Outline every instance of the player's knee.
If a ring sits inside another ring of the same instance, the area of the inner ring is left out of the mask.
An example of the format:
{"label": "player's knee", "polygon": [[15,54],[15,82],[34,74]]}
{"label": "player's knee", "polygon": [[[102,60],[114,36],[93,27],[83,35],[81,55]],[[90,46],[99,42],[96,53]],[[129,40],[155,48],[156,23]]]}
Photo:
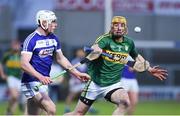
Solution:
{"label": "player's knee", "polygon": [[118,102],[118,107],[122,107],[121,108],[123,107],[124,109],[128,109],[128,108],[130,105],[130,101],[128,100],[120,100],[119,104]]}

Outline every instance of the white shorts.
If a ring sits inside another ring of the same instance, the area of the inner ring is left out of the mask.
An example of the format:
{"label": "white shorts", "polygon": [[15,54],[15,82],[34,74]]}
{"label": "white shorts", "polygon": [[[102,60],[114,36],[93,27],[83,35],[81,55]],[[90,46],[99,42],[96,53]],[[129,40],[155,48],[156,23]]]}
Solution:
{"label": "white shorts", "polygon": [[21,80],[13,76],[8,76],[7,81],[9,89],[10,88],[14,88],[18,90],[19,92],[21,89]]}
{"label": "white shorts", "polygon": [[39,82],[31,82],[27,83],[22,83],[21,85],[21,89],[22,93],[26,96],[27,99],[29,99],[33,97],[39,93],[39,92],[42,93],[48,93],[48,85],[44,85],[40,86],[38,91],[35,91],[33,88],[41,83]]}
{"label": "white shorts", "polygon": [[96,100],[96,99],[105,97],[107,93],[111,91],[112,90],[119,88],[123,88],[122,85],[122,83],[120,82],[114,84],[109,86],[103,87],[102,87],[98,85],[92,81],[91,81],[89,85],[89,82],[87,83],[81,95],[81,96],[91,100]]}
{"label": "white shorts", "polygon": [[129,92],[130,91],[135,92],[139,92],[139,88],[138,83],[136,79],[133,79],[121,78],[121,83],[122,81],[123,87],[124,89]]}
{"label": "white shorts", "polygon": [[[83,83],[79,80],[75,79],[70,79],[69,82],[69,88],[70,92],[77,93],[77,92],[81,92],[85,86],[85,83]],[[73,77],[72,77],[70,78],[75,78]]]}
{"label": "white shorts", "polygon": [[74,93],[81,92],[83,89],[85,85],[86,84],[82,83],[81,84],[73,86],[70,87],[70,91]]}

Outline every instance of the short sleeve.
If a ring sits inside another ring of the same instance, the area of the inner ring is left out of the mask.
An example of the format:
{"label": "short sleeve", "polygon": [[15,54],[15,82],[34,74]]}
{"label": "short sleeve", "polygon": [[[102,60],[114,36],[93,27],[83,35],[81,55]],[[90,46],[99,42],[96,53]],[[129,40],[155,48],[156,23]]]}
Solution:
{"label": "short sleeve", "polygon": [[56,43],[57,43],[55,47],[55,50],[56,52],[61,51],[61,46],[60,42],[57,37],[55,37]]}
{"label": "short sleeve", "polygon": [[34,49],[35,45],[35,38],[30,35],[25,39],[25,40],[22,46],[22,50],[21,53],[24,52],[32,53]]}

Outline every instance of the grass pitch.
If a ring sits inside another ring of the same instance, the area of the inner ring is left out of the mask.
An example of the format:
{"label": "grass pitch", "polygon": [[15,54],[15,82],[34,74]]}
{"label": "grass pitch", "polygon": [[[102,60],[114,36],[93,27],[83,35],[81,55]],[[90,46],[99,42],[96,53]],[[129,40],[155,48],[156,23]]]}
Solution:
{"label": "grass pitch", "polygon": [[[138,102],[140,103],[138,104],[135,112],[136,115],[180,115],[180,101],[146,101],[142,102]],[[115,108],[116,107],[112,104],[103,100],[98,100],[100,101],[96,101],[93,106],[98,112],[97,116],[98,115],[111,115],[113,111]],[[57,107],[57,115],[61,115],[65,112],[64,111],[65,106],[63,101],[59,101],[61,102],[56,103]],[[0,115],[4,115],[6,110],[7,104],[7,102],[3,102],[5,103],[0,103]],[[18,108],[15,114],[17,115],[21,115],[22,113]],[[77,102],[76,101],[71,105],[71,109],[73,110]],[[92,115],[90,114],[88,113],[88,115]]]}

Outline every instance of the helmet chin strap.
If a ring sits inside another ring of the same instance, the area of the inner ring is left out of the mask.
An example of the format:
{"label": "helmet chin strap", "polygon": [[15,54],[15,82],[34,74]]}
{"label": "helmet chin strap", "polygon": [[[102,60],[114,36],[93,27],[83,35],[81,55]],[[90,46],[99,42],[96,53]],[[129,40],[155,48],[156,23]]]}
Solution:
{"label": "helmet chin strap", "polygon": [[43,30],[47,30],[48,28],[48,26],[49,22],[46,23],[46,26],[43,26],[42,21],[40,21],[40,24]]}
{"label": "helmet chin strap", "polygon": [[44,31],[46,34],[46,35],[50,33],[49,31],[48,33],[48,22],[45,27],[44,25],[43,27],[42,22],[40,27],[44,30]]}

